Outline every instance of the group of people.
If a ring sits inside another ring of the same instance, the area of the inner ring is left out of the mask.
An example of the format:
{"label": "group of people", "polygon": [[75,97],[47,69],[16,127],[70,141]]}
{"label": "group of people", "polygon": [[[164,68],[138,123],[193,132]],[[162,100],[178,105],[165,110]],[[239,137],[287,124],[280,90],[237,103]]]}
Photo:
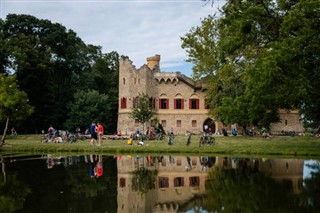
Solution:
{"label": "group of people", "polygon": [[99,146],[101,146],[102,142],[102,138],[104,133],[104,129],[103,125],[99,122],[97,123],[94,121],[93,121],[89,128],[89,130],[91,137],[90,145],[95,145],[95,144]]}

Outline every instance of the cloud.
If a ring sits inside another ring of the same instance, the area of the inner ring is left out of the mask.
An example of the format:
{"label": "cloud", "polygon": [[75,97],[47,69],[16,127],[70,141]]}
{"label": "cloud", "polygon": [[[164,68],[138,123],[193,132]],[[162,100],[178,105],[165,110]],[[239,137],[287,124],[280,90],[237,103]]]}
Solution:
{"label": "cloud", "polygon": [[[102,46],[104,52],[117,51],[119,54],[128,56],[138,68],[146,63],[146,58],[157,54],[161,54],[161,67],[172,67],[174,71],[187,67],[191,69],[190,66],[185,66],[186,52],[181,47],[181,42],[180,37],[185,35],[192,27],[198,26],[203,18],[216,12],[217,6],[213,7],[206,5],[200,0],[121,0],[117,1],[107,0],[42,0],[27,0],[23,1],[7,0],[1,0],[1,17],[3,20],[8,13],[25,14],[29,14],[41,19],[47,19],[54,23],[60,23],[68,29],[74,30],[85,43]],[[189,74],[190,70],[179,70]]]}

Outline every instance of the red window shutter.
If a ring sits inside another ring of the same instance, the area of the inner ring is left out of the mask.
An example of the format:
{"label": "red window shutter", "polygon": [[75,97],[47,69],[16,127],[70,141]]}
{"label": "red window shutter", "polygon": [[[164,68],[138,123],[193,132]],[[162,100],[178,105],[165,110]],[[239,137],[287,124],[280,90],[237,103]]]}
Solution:
{"label": "red window shutter", "polygon": [[161,109],[162,99],[159,99],[159,109]]}
{"label": "red window shutter", "polygon": [[200,184],[200,177],[198,176],[196,177],[197,183],[198,187]]}
{"label": "red window shutter", "polygon": [[184,99],[181,99],[181,109],[184,109]]}
{"label": "red window shutter", "polygon": [[173,183],[175,188],[177,186],[176,181],[177,183],[177,178],[174,178]]}
{"label": "red window shutter", "polygon": [[184,186],[184,177],[181,177],[181,185]]}
{"label": "red window shutter", "polygon": [[196,109],[199,109],[199,99],[197,99],[196,102]]}
{"label": "red window shutter", "polygon": [[169,185],[169,178],[165,178],[166,182],[166,186],[168,189]]}
{"label": "red window shutter", "polygon": [[193,100],[189,99],[189,109],[192,109],[192,101]]}
{"label": "red window shutter", "polygon": [[174,109],[176,109],[176,105],[177,99],[174,99]]}
{"label": "red window shutter", "polygon": [[134,96],[132,100],[133,100],[132,104],[133,103],[132,107],[134,108],[135,106],[135,98]]}
{"label": "red window shutter", "polygon": [[126,107],[127,103],[127,98],[124,98],[124,108],[127,108],[127,105]]}
{"label": "red window shutter", "polygon": [[169,109],[169,99],[167,99],[167,102],[166,109]]}
{"label": "red window shutter", "polygon": [[193,185],[192,184],[192,179],[193,178],[189,177],[189,186]]}

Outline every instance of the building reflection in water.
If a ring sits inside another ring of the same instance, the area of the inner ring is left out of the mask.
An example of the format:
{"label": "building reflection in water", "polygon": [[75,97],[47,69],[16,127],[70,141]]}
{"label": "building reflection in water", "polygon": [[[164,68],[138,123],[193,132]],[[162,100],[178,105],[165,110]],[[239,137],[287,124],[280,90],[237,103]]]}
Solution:
{"label": "building reflection in water", "polygon": [[[279,182],[283,183],[295,193],[297,193],[301,190],[303,179],[303,172],[304,160],[294,159],[265,159],[243,158],[221,157],[216,157],[174,156],[117,156],[118,180],[118,213],[139,212],[152,212],[157,213],[164,212],[177,212],[180,206],[186,205],[191,200],[197,197],[206,195],[206,184],[209,178],[208,172],[215,168],[219,168],[227,170],[246,168],[250,170],[261,172]],[[141,193],[136,185],[142,184],[136,176],[134,172],[142,168],[152,171],[157,171],[149,174],[157,174],[154,178],[153,183],[145,193]]]}

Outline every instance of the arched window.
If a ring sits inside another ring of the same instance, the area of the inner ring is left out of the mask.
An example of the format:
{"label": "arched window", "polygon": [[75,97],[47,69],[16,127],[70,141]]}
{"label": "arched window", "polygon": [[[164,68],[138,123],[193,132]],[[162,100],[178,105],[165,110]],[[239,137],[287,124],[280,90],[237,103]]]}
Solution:
{"label": "arched window", "polygon": [[184,100],[179,92],[175,97],[174,102],[174,109],[184,109]]}
{"label": "arched window", "polygon": [[159,100],[159,109],[169,109],[169,100],[165,94],[161,94]]}
{"label": "arched window", "polygon": [[196,94],[192,94],[189,100],[189,109],[199,109],[199,98]]}

